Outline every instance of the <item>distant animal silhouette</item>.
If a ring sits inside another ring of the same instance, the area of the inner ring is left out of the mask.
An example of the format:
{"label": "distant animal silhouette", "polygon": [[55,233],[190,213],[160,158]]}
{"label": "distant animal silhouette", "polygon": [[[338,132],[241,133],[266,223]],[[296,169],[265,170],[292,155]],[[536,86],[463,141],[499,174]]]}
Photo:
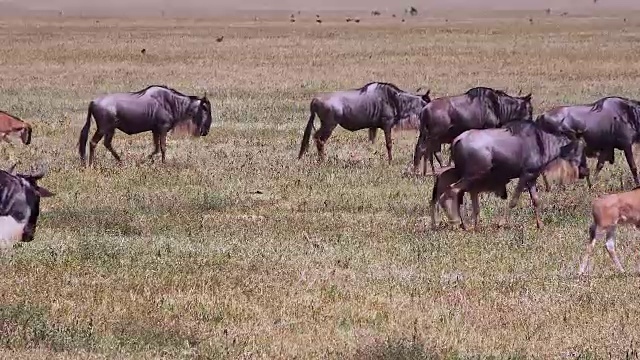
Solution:
{"label": "distant animal silhouette", "polygon": [[144,47],[141,51],[141,54],[144,54],[142,55],[146,54],[146,50]]}
{"label": "distant animal silhouette", "polygon": [[224,36],[219,36],[221,37],[216,38],[216,42],[222,42],[224,38]]}

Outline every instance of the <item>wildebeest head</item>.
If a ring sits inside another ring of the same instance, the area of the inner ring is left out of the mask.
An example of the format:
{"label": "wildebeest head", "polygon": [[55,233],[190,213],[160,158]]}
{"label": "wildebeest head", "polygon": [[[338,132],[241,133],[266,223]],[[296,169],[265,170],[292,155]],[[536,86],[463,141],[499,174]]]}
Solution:
{"label": "wildebeest head", "polygon": [[516,121],[520,120],[533,121],[533,108],[531,103],[532,93],[522,97],[516,97],[506,96],[502,97],[503,107],[506,111],[510,115],[506,121]]}
{"label": "wildebeest head", "polygon": [[396,122],[408,122],[412,123],[416,122],[419,123],[419,115],[423,108],[431,101],[429,89],[424,95],[414,95],[407,92],[401,92],[397,93],[397,109]]}
{"label": "wildebeest head", "polygon": [[584,155],[584,144],[580,141],[576,140],[572,140],[567,144],[561,147],[560,150],[559,158],[566,161],[573,168],[577,178],[581,179],[587,176],[589,171],[586,162],[586,158]]}
{"label": "wildebeest head", "polygon": [[[8,209],[1,209],[8,214],[7,217],[10,217],[16,222],[25,224],[20,235],[21,242],[29,242],[33,240],[37,224],[39,214],[40,198],[54,196],[54,194],[47,189],[38,185],[37,182],[45,175],[44,171],[36,174],[14,174],[13,171],[15,165],[6,172],[4,177],[0,177],[3,181],[3,186],[6,192],[3,201],[8,202]],[[6,204],[0,204],[1,207]]]}
{"label": "wildebeest head", "polygon": [[209,132],[212,121],[211,104],[207,97],[206,92],[202,98],[192,97],[192,108],[193,120],[196,125],[194,131],[194,136],[206,136]]}

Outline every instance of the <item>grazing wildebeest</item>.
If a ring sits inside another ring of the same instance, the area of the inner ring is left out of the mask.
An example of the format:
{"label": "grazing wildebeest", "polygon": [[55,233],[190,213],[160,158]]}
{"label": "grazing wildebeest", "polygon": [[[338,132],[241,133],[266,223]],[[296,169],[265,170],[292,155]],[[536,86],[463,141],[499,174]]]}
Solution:
{"label": "grazing wildebeest", "polygon": [[416,172],[420,162],[424,157],[423,174],[426,174],[427,162],[427,156],[434,171],[433,156],[442,167],[442,161],[439,152],[442,143],[450,143],[456,137],[467,130],[474,129],[496,128],[512,121],[532,119],[531,94],[521,97],[513,97],[500,90],[484,87],[474,87],[460,95],[443,97],[434,99],[422,109],[420,116],[420,132],[414,154],[414,172]]}
{"label": "grazing wildebeest", "polygon": [[15,166],[7,171],[0,170],[0,240],[4,245],[11,244],[16,241],[28,242],[33,240],[36,228],[39,212],[40,198],[55,195],[45,188],[38,185],[37,181],[41,179],[45,174],[42,172],[35,174],[14,174],[13,169]]}
{"label": "grazing wildebeest", "polygon": [[324,160],[325,156],[324,146],[337,124],[350,131],[369,129],[369,139],[373,143],[379,128],[384,131],[389,164],[392,160],[392,145],[391,132],[393,127],[408,118],[418,115],[421,109],[430,101],[429,90],[423,96],[416,95],[403,91],[393,84],[380,82],[371,82],[358,89],[335,92],[315,97],[310,104],[310,116],[304,132],[298,159],[302,157],[308,148],[311,134],[314,129],[314,121],[317,113],[321,123],[314,136],[320,160]]}
{"label": "grazing wildebeest", "polygon": [[[564,159],[572,165],[579,178],[584,177],[584,164],[582,160],[583,144],[566,136],[545,131],[538,123],[531,121],[518,121],[505,124],[502,128],[493,129],[469,130],[456,137],[452,144],[452,157],[460,180],[451,186],[446,195],[453,199],[459,199],[460,194],[471,190],[480,185],[490,184],[493,189],[499,189],[517,177],[518,182],[514,193],[506,208],[501,223],[508,220],[510,209],[516,206],[522,192],[527,188],[534,208],[537,228],[542,228],[538,207],[539,203],[536,185],[536,181],[541,172],[553,161],[559,158]],[[474,225],[477,226],[478,207],[477,196],[472,202]]]}
{"label": "grazing wildebeest", "polygon": [[[622,97],[604,97],[591,104],[556,107],[539,116],[536,121],[549,130],[564,134],[571,137],[583,139],[586,145],[584,156],[592,157],[598,156],[594,179],[603,167],[605,162],[614,163],[614,150],[618,149],[623,151],[636,186],[640,185],[637,172],[637,168],[633,156],[632,145],[640,139],[640,102]],[[587,177],[588,185],[591,186],[591,180]]]}
{"label": "grazing wildebeest", "polygon": [[[597,237],[599,231],[606,231],[606,240],[605,245],[611,259],[619,272],[625,272],[620,262],[615,249],[615,235],[616,227],[621,224],[628,224],[640,229],[640,187],[637,187],[630,191],[614,194],[604,195],[592,201],[592,213],[593,221],[589,228],[589,239],[586,245],[586,250],[579,269],[579,274],[583,274],[587,270]],[[638,269],[640,272],[640,263]]]}
{"label": "grazing wildebeest", "polygon": [[167,133],[178,124],[189,119],[196,124],[193,136],[207,136],[212,122],[211,105],[205,94],[203,98],[185,95],[173,89],[160,85],[153,85],[136,92],[124,93],[114,93],[101,96],[91,101],[89,105],[86,122],[80,133],[79,144],[79,153],[82,161],[85,162],[86,152],[86,147],[92,115],[98,127],[90,142],[89,167],[93,163],[96,146],[104,135],[104,145],[119,163],[120,157],[113,148],[112,141],[116,128],[129,135],[149,131],[153,133],[154,151],[149,155],[150,159],[160,152],[163,164],[165,162],[166,142]]}
{"label": "grazing wildebeest", "polygon": [[29,145],[31,141],[32,131],[31,125],[17,117],[3,111],[0,111],[0,139],[10,143],[8,136],[12,134],[19,134],[20,137],[23,144]]}

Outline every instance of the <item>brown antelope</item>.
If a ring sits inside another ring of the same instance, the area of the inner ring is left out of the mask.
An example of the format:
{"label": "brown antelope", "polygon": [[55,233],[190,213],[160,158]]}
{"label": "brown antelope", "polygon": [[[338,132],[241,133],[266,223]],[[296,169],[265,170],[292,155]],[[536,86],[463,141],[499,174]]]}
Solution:
{"label": "brown antelope", "polygon": [[592,202],[592,210],[593,222],[589,228],[589,240],[586,246],[586,250],[579,269],[579,274],[583,274],[589,266],[590,258],[594,248],[597,236],[599,231],[606,231],[606,239],[605,246],[612,261],[619,272],[623,273],[624,270],[620,262],[615,249],[615,233],[616,229],[619,224],[628,224],[640,229],[640,187],[637,187],[630,191],[614,194],[610,194],[599,197]]}
{"label": "brown antelope", "polygon": [[23,144],[28,145],[31,143],[32,128],[30,124],[12,115],[2,111],[0,111],[0,141],[3,140],[9,143],[11,143],[8,136],[12,134],[19,134]]}

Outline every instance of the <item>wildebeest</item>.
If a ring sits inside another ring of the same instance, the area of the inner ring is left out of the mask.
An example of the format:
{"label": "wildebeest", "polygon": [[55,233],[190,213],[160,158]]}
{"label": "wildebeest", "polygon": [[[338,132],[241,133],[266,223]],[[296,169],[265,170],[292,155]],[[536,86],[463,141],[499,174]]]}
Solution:
{"label": "wildebeest", "polygon": [[0,240],[5,245],[12,244],[16,241],[28,242],[33,240],[40,211],[40,198],[55,195],[45,188],[38,185],[37,181],[41,179],[45,174],[42,172],[34,174],[16,174],[12,173],[15,166],[7,171],[0,170]]}
{"label": "wildebeest", "polygon": [[304,132],[298,159],[302,157],[308,148],[311,134],[314,129],[314,122],[316,113],[320,119],[321,125],[314,135],[320,161],[325,159],[325,145],[334,129],[338,125],[350,131],[369,129],[369,139],[373,144],[378,128],[384,131],[389,164],[392,160],[392,145],[391,132],[393,127],[405,119],[413,116],[417,116],[422,108],[431,101],[428,91],[422,96],[403,91],[393,84],[381,82],[371,82],[358,89],[335,92],[315,97],[310,104],[310,116]]}
{"label": "wildebeest", "polygon": [[113,148],[112,142],[116,128],[129,135],[149,131],[153,133],[154,151],[148,156],[151,158],[160,152],[163,164],[165,162],[166,142],[167,133],[178,124],[189,119],[196,124],[193,136],[207,136],[212,122],[211,105],[205,93],[203,97],[185,95],[171,88],[160,85],[153,85],[136,92],[107,94],[96,98],[89,103],[86,122],[81,131],[78,144],[80,157],[84,164],[86,156],[86,147],[92,115],[98,127],[90,142],[89,165],[93,164],[95,149],[100,140],[104,137],[104,145],[119,163],[120,157]]}
{"label": "wildebeest", "polygon": [[[466,131],[454,139],[452,146],[452,157],[460,180],[451,186],[447,194],[451,199],[458,199],[463,193],[483,184],[490,184],[493,189],[500,189],[514,179],[519,179],[513,195],[507,206],[501,223],[508,220],[510,209],[516,206],[522,192],[528,189],[535,212],[537,228],[542,227],[539,212],[539,205],[536,181],[541,172],[553,161],[559,158],[564,159],[572,165],[579,178],[584,177],[584,164],[582,160],[583,144],[566,136],[545,131],[538,123],[531,121],[516,121],[505,124],[502,128]],[[473,208],[474,225],[477,226],[478,207],[477,198]]]}
{"label": "wildebeest", "polygon": [[[450,221],[457,223],[464,227],[459,209],[463,202],[464,193],[459,193],[456,199],[450,198],[446,195],[449,187],[461,179],[454,166],[440,167],[434,174],[435,178],[429,207],[431,219],[431,225],[432,229],[436,229],[436,217],[437,205],[443,208]],[[506,200],[507,198],[506,184],[495,184],[491,181],[474,183],[468,191],[475,207],[479,207],[478,196],[480,192],[493,192],[498,196]]]}
{"label": "wildebeest", "polygon": [[30,124],[22,120],[17,117],[3,111],[0,111],[0,139],[10,143],[9,136],[13,134],[18,134],[23,144],[29,145],[31,141],[32,132],[32,128]]}
{"label": "wildebeest", "polygon": [[485,87],[474,87],[460,95],[443,97],[434,99],[422,109],[420,116],[420,132],[414,154],[414,172],[416,172],[420,162],[424,157],[424,174],[426,174],[427,156],[434,171],[433,156],[442,167],[442,161],[438,152],[442,143],[450,143],[456,137],[467,130],[474,129],[497,128],[509,122],[519,120],[532,120],[531,94],[521,97],[510,96],[503,91]]}
{"label": "wildebeest", "polygon": [[[615,266],[619,272],[625,272],[620,262],[615,249],[615,233],[617,225],[622,224],[628,224],[640,229],[640,186],[630,191],[614,194],[610,194],[602,196],[592,201],[592,213],[593,221],[589,228],[589,239],[586,245],[586,250],[579,268],[579,274],[583,274],[587,270],[597,237],[599,231],[606,231],[606,239],[605,246]],[[640,272],[640,263],[638,269]]]}
{"label": "wildebeest", "polygon": [[[636,186],[640,185],[637,172],[637,168],[633,156],[632,145],[640,140],[640,102],[622,97],[606,97],[589,104],[556,107],[539,116],[536,121],[549,130],[564,134],[571,137],[584,139],[586,145],[585,156],[590,157],[598,156],[594,179],[603,167],[605,162],[614,163],[614,150],[618,149],[623,151]],[[591,187],[591,180],[587,177],[588,183]]]}

